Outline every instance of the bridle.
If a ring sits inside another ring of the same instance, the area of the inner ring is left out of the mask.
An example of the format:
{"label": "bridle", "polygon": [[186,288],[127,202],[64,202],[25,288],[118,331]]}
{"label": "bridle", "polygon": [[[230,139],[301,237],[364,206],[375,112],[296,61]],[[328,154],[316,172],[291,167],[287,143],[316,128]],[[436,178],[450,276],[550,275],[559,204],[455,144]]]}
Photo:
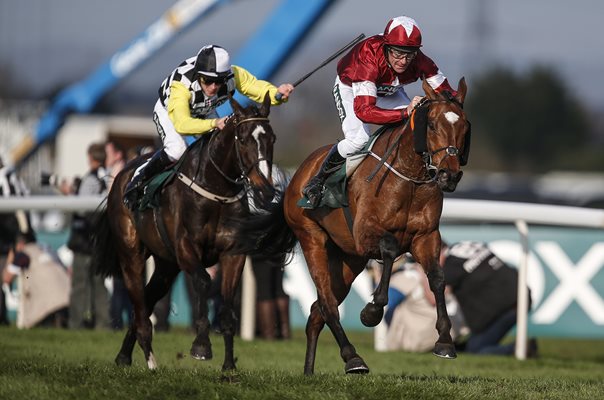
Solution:
{"label": "bridle", "polygon": [[[425,97],[416,105],[408,120],[398,136],[387,149],[384,155],[381,157],[369,150],[369,154],[380,161],[373,171],[366,179],[367,182],[371,181],[383,165],[398,177],[409,182],[420,184],[430,183],[436,180],[438,171],[438,166],[433,164],[433,156],[445,150],[446,154],[439,164],[439,165],[448,157],[459,157],[461,151],[456,147],[451,145],[442,147],[433,151],[429,151],[426,136],[426,127],[418,127],[423,130],[423,142],[418,147],[416,132],[416,116],[423,114],[424,118],[422,123],[427,124],[427,114],[431,104],[443,102],[454,102],[458,104],[463,108],[464,107],[451,96],[446,100],[431,100]],[[427,179],[418,179],[409,177],[398,171],[386,161],[397,147],[402,139],[406,126],[410,126],[414,136],[414,144],[416,152],[420,155],[429,178]]]}
{"label": "bridle", "polygon": [[[234,124],[235,135],[234,138],[234,143],[237,159],[239,169],[241,173],[238,177],[234,178],[227,176],[216,162],[212,156],[212,147],[213,142],[218,135],[219,134],[214,134],[210,140],[209,146],[211,147],[208,155],[210,161],[214,167],[227,181],[236,185],[249,185],[248,173],[254,168],[258,170],[260,162],[265,161],[264,157],[260,158],[253,164],[246,169],[241,156],[240,141],[237,132],[237,128],[242,124],[257,121],[267,122],[270,120],[265,117],[251,117],[240,120],[237,120],[237,117],[232,114],[227,119],[226,123],[230,123]],[[259,176],[266,180],[263,174],[259,173]]]}
{"label": "bridle", "polygon": [[[236,130],[241,124],[249,122],[258,121],[269,122],[268,118],[264,117],[252,117],[243,119],[238,121],[234,115],[230,115],[227,119],[226,123],[234,124],[234,143],[238,165],[241,175],[236,178],[231,178],[221,169],[212,156],[212,150],[215,139],[220,133],[214,132],[210,138],[208,145],[208,157],[211,163],[221,176],[229,182],[238,186],[244,186],[239,192],[231,196],[226,196],[213,193],[205,189],[195,182],[199,174],[201,166],[201,159],[198,165],[196,175],[191,179],[180,171],[176,177],[181,181],[189,188],[205,198],[224,204],[237,202],[249,192],[251,187],[250,181],[247,175],[252,168],[258,168],[259,163],[267,159],[261,158],[246,170],[241,156],[240,141]],[[270,184],[264,175],[258,170],[258,175],[262,177],[266,184]]]}
{"label": "bridle", "polygon": [[[416,151],[421,157],[431,182],[436,179],[439,167],[448,157],[455,157],[459,158],[460,153],[460,149],[451,145],[445,146],[432,151],[428,147],[428,142],[426,138],[425,143],[425,148],[418,149],[416,143]],[[409,123],[412,131],[414,132],[415,140],[417,140],[415,129],[416,128],[415,119],[416,113],[424,111],[425,119],[424,123],[427,124],[427,116],[430,105],[438,103],[447,103],[454,102],[463,108],[463,105],[456,101],[453,97],[450,97],[446,100],[432,100],[425,98],[422,99],[414,109],[409,119]],[[433,162],[433,156],[443,151],[446,153],[442,160],[436,166]],[[427,131],[424,129],[424,135],[427,135]]]}

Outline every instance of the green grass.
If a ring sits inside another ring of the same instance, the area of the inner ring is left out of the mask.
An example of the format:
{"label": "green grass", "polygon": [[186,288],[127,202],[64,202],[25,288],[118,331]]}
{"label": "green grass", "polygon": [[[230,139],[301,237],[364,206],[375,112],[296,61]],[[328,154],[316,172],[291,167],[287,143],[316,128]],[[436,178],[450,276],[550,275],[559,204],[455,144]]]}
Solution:
{"label": "green grass", "polygon": [[238,372],[222,375],[223,342],[221,336],[212,336],[214,360],[203,362],[191,359],[187,354],[194,335],[183,330],[154,335],[154,350],[160,367],[155,371],[148,371],[139,346],[135,348],[133,366],[126,368],[114,366],[113,360],[121,344],[124,332],[74,331],[48,329],[18,330],[14,328],[0,328],[0,399],[236,399],[381,399],[584,399],[604,399],[604,341],[540,340],[540,359],[521,362],[509,357],[491,357],[462,354],[455,360],[443,360],[428,354],[412,354],[400,352],[375,353],[370,332],[351,332],[349,336],[370,368],[371,374],[363,376],[346,376],[338,349],[329,331],[324,330],[319,344],[315,373],[311,378],[302,374],[306,341],[303,332],[296,331],[291,341],[266,342],[262,341],[246,342],[235,340]]}

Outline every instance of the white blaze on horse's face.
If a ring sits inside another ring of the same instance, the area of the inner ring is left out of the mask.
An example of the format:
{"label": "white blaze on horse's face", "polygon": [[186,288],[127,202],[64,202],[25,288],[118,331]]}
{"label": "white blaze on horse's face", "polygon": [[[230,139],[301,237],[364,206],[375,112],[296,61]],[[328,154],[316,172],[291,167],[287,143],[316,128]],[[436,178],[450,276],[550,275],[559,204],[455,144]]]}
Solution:
{"label": "white blaze on horse's face", "polygon": [[264,154],[262,154],[261,149],[260,135],[266,134],[265,130],[262,126],[258,125],[254,130],[252,134],[258,145],[258,159],[263,161],[259,161],[259,168],[262,174],[268,179],[269,173],[268,162]]}
{"label": "white blaze on horse's face", "polygon": [[448,121],[452,124],[453,124],[458,121],[460,117],[455,112],[449,111],[444,114],[444,115],[447,120]]}

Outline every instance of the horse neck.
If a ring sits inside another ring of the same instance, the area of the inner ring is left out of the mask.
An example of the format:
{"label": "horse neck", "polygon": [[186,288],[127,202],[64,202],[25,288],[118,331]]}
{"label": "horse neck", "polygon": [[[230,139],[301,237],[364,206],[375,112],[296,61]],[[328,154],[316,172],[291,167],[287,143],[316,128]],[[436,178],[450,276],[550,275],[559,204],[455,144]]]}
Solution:
{"label": "horse neck", "polygon": [[229,180],[234,180],[240,177],[241,173],[235,147],[235,136],[233,132],[234,126],[229,124],[221,131],[216,133],[204,143],[200,150],[194,152],[195,156],[191,158],[191,162],[184,166],[186,171],[194,176],[193,180],[199,183],[209,190],[217,190],[216,194],[226,195],[225,191],[229,193],[240,190],[240,187]]}
{"label": "horse neck", "polygon": [[409,177],[420,179],[424,178],[426,173],[425,166],[420,156],[415,152],[414,143],[413,132],[409,123],[408,123],[395,127],[390,131],[390,136],[387,141],[386,146],[387,150],[396,140],[400,140],[394,152],[394,156],[391,160],[392,166],[403,174],[408,174]]}

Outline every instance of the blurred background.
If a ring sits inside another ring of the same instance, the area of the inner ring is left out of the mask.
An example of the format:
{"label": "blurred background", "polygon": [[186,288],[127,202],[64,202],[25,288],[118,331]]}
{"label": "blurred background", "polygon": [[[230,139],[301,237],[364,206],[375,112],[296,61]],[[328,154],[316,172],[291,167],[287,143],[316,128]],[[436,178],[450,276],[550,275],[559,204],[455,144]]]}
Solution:
{"label": "blurred background", "polygon": [[[0,155],[6,166],[16,169],[33,194],[57,193],[55,188],[41,185],[41,174],[52,174],[70,180],[87,171],[86,149],[90,143],[113,140],[130,150],[160,144],[151,116],[160,83],[183,60],[196,54],[201,46],[211,43],[223,46],[230,52],[233,62],[276,84],[296,81],[362,32],[368,36],[382,32],[389,18],[406,14],[416,19],[423,33],[424,52],[435,61],[455,89],[463,76],[469,85],[465,108],[473,127],[472,153],[458,189],[447,197],[516,201],[604,208],[604,53],[596,31],[604,11],[601,0],[570,2],[558,0],[442,0],[407,2],[388,0],[369,2],[361,0],[127,0],[52,0],[0,0]],[[547,257],[539,243],[555,241],[578,266],[591,263],[595,272],[591,283],[598,293],[604,293],[602,230],[585,230],[566,240],[553,229],[532,230],[532,245],[538,255],[529,282],[538,296],[534,305],[562,304],[562,309],[531,321],[535,330],[600,337],[604,316],[599,302],[563,304],[556,300],[558,272],[572,263],[564,257]],[[271,121],[278,138],[273,159],[291,172],[317,147],[338,141],[342,136],[331,92],[336,70],[336,60],[302,83],[286,105],[271,109]],[[444,224],[443,231],[448,240],[484,239],[502,248],[501,254],[516,261],[521,253],[514,227],[452,226]],[[67,239],[68,227],[64,212],[31,213],[39,238],[57,247]],[[313,292],[310,280],[303,281],[289,269],[285,290],[306,308]],[[420,81],[405,88],[410,96],[422,94]],[[358,324],[358,312],[342,313],[348,324]],[[303,326],[305,316],[292,314],[292,325]],[[176,304],[186,304],[182,288],[177,293]],[[185,324],[186,309],[176,316]],[[573,332],[581,323],[587,327],[579,333]],[[193,20],[188,24],[181,22],[188,15]]]}
{"label": "blurred background", "polygon": [[[435,60],[455,88],[461,77],[466,77],[469,89],[465,107],[473,126],[472,156],[456,196],[549,202],[602,207],[604,156],[604,92],[603,88],[604,54],[594,29],[600,22],[604,4],[595,0],[586,0],[578,4],[555,0],[476,0],[413,2],[383,0],[374,5],[361,0],[332,1],[268,77],[274,83],[293,82],[363,31],[368,36],[382,31],[389,18],[403,14],[415,17],[423,33],[424,51]],[[87,113],[69,113],[58,131],[41,146],[34,142],[38,156],[31,156],[31,142],[40,119],[62,90],[90,76],[93,72],[144,31],[176,2],[165,0],[150,2],[139,0],[119,1],[27,0],[15,1],[1,0],[0,9],[0,154],[9,164],[18,165],[33,191],[40,169],[65,175],[83,172],[86,142],[109,138],[120,140],[127,146],[153,143],[157,137],[150,117],[160,83],[182,60],[195,54],[202,45],[216,42],[229,50],[234,58],[280,4],[280,0],[246,0],[224,1],[169,42],[102,95]],[[288,105],[273,109],[271,116],[278,138],[275,160],[292,170],[316,147],[336,141],[342,136],[331,94],[336,65],[334,61],[300,85]],[[282,15],[279,20],[286,25],[296,21],[297,15]],[[410,95],[422,94],[419,82],[407,88]],[[71,150],[60,148],[63,142],[71,143]],[[69,162],[62,155],[71,154]]]}

